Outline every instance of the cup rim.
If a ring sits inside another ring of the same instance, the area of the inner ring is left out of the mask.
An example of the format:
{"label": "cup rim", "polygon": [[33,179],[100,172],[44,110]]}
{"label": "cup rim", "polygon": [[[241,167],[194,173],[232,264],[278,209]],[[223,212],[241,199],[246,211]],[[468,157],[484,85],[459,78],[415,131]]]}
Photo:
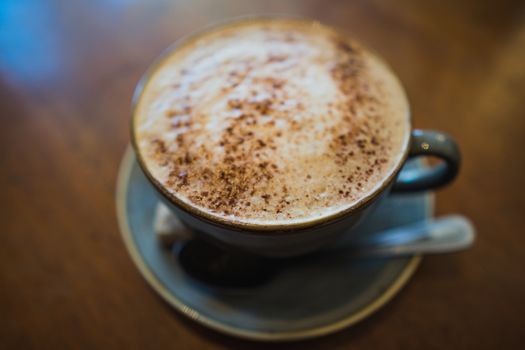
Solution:
{"label": "cup rim", "polygon": [[130,126],[131,142],[138,164],[148,180],[167,201],[194,217],[214,225],[246,231],[261,232],[278,232],[302,230],[339,220],[367,206],[392,184],[408,157],[412,126],[412,119],[409,101],[404,87],[397,75],[384,59],[373,50],[366,46],[364,48],[383,64],[397,82],[408,106],[407,125],[407,130],[403,143],[402,153],[398,159],[397,163],[383,179],[377,183],[373,190],[352,204],[339,210],[320,217],[308,218],[300,222],[284,223],[260,223],[233,221],[205,211],[182,200],[170,192],[151,174],[142,156],[136,140],[136,127],[135,123],[138,105],[144,90],[151,77],[170,55],[177,50],[214,30],[233,25],[240,25],[246,22],[261,21],[293,21],[301,23],[308,23],[320,25],[327,29],[346,36],[357,42],[354,38],[343,31],[328,25],[322,24],[316,20],[298,16],[272,15],[253,15],[237,17],[215,22],[198,30],[186,35],[175,41],[164,50],[148,67],[139,80],[132,95]]}

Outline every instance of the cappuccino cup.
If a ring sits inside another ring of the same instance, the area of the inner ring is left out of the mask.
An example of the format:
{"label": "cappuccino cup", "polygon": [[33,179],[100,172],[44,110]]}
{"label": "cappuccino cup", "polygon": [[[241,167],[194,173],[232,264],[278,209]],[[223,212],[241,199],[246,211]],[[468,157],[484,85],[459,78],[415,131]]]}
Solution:
{"label": "cappuccino cup", "polygon": [[[139,83],[134,96],[131,140],[141,169],[167,205],[198,236],[224,246],[266,256],[284,257],[303,254],[323,248],[344,234],[351,235],[359,222],[391,192],[410,192],[436,189],[452,181],[459,170],[460,156],[456,143],[446,133],[412,129],[408,99],[399,80],[383,60],[352,38],[315,21],[283,18],[251,18],[220,24],[184,39],[168,49],[148,70]],[[442,160],[438,165],[408,173],[401,170],[408,158],[432,155]]]}

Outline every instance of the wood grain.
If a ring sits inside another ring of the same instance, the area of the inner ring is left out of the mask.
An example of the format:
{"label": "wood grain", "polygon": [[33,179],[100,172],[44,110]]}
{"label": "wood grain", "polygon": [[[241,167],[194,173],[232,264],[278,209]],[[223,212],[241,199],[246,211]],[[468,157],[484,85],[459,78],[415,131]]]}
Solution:
{"label": "wood grain", "polygon": [[313,341],[271,346],[275,348],[380,349],[522,349],[525,342],[525,224],[524,156],[525,122],[525,2],[519,1],[313,1],[102,1],[77,2],[28,0],[1,2],[0,7],[0,205],[0,349],[127,349],[166,348],[189,349],[266,348],[270,346],[233,339],[213,332],[189,322],[166,306],[144,282],[128,257],[119,235],[114,208],[115,180],[120,159],[129,140],[130,100],[135,84],[152,59],[171,42],[214,21],[247,13],[276,12],[304,15],[346,30],[383,55],[402,79],[411,100],[415,126],[445,130],[460,142],[465,161],[458,181],[438,194],[437,211],[441,214],[458,212],[471,217],[479,231],[479,240],[469,252],[427,258],[402,294],[369,320],[351,329]]}

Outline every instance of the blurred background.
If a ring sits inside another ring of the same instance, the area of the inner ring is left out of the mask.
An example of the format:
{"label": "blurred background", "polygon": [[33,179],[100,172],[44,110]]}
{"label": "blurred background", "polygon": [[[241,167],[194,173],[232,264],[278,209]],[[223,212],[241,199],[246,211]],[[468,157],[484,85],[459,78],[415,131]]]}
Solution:
{"label": "blurred background", "polygon": [[315,19],[348,32],[383,56],[402,79],[411,101],[414,126],[446,131],[457,139],[465,156],[462,171],[456,182],[437,194],[437,214],[460,213],[470,217],[479,230],[479,240],[469,252],[426,258],[413,279],[397,298],[372,318],[351,329],[321,339],[282,347],[414,349],[519,349],[525,344],[525,226],[524,153],[525,125],[525,2],[507,0],[369,1],[289,0],[232,1],[218,0],[107,0],[75,1],[0,0],[0,349],[115,348],[262,348],[266,346],[232,339],[194,325],[169,309],[146,285],[130,260],[121,241],[116,221],[114,193],[118,165],[129,140],[130,101],[136,83],[151,61],[170,43],[215,21],[245,14],[262,13],[286,13]]}

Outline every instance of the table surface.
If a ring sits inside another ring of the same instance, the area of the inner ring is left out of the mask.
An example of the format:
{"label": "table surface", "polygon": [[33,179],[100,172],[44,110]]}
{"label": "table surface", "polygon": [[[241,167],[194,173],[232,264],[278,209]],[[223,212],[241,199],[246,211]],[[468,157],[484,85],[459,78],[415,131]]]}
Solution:
{"label": "table surface", "polygon": [[458,139],[465,159],[457,182],[437,194],[437,214],[460,213],[472,218],[480,236],[474,247],[466,252],[425,258],[419,270],[400,295],[370,319],[350,329],[323,338],[292,344],[274,344],[273,348],[382,349],[521,349],[525,341],[525,246],[523,177],[525,173],[525,2],[521,1],[268,1],[98,1],[80,2],[23,0],[1,2],[0,9],[0,181],[0,238],[0,349],[60,348],[109,349],[179,348],[184,349],[265,348],[269,345],[234,339],[197,326],[169,308],[148,287],[129,258],[119,234],[115,211],[115,183],[119,162],[129,141],[130,101],[135,84],[150,62],[171,42],[214,21],[249,13],[273,12],[305,15],[346,30],[381,54],[401,77],[411,101],[415,127],[444,130]]}

